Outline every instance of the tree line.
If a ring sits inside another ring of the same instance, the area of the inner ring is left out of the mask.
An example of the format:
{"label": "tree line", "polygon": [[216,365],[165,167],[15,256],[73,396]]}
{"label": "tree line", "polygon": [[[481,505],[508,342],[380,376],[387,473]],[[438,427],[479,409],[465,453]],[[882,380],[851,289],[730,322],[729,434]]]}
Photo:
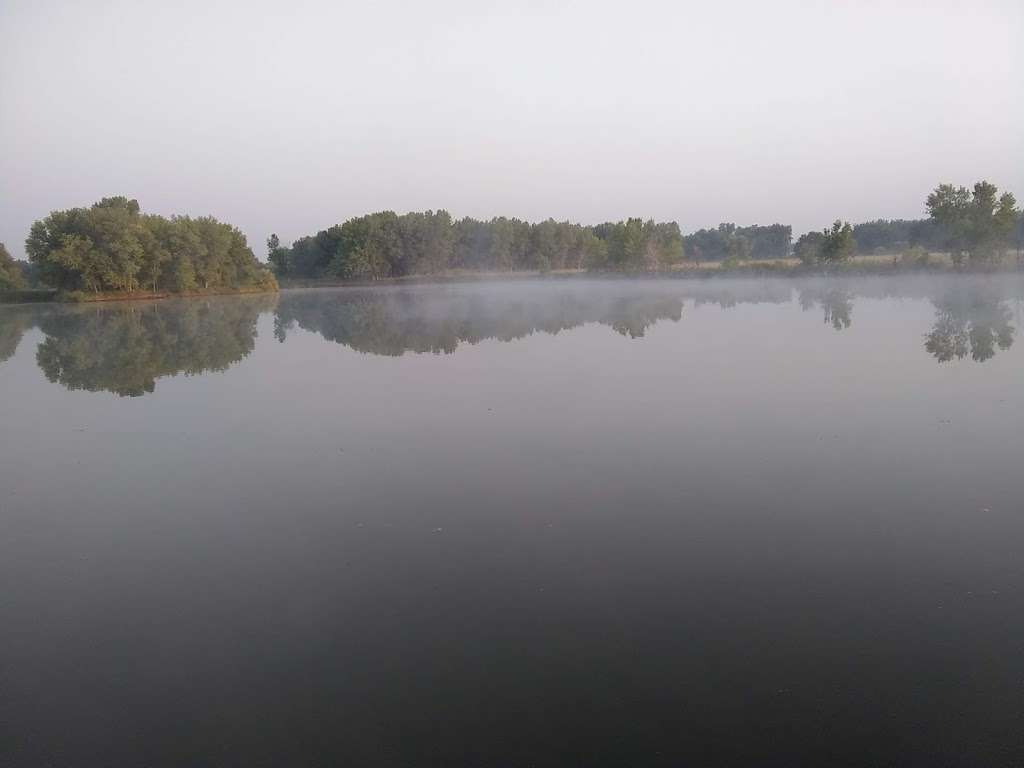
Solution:
{"label": "tree line", "polygon": [[356,217],[311,236],[298,238],[290,247],[284,247],[275,233],[268,240],[268,258],[278,277],[356,279],[373,279],[435,273],[447,270],[509,271],[524,270],[544,272],[567,269],[605,269],[639,271],[666,268],[682,259],[683,245],[678,225],[635,218],[591,227],[552,219],[532,224],[516,218],[496,217],[486,222],[468,217],[456,220],[445,210],[403,214],[387,211]]}
{"label": "tree line", "polygon": [[854,225],[839,219],[826,230],[804,233],[793,243],[791,225],[778,224],[739,227],[730,222],[683,236],[677,223],[633,218],[591,226],[551,219],[534,224],[515,218],[455,219],[445,210],[398,214],[390,210],[356,217],[284,246],[275,233],[267,241],[270,272],[254,255],[239,229],[210,217],[143,215],[137,202],[124,197],[107,197],[89,207],[56,211],[33,224],[25,244],[30,264],[15,262],[0,243],[0,292],[19,291],[31,282],[68,292],[209,292],[246,289],[277,290],[275,276],[302,279],[370,280],[454,271],[523,271],[580,270],[631,272],[667,270],[683,261],[722,261],[727,266],[750,260],[779,260],[794,254],[807,266],[828,266],[845,262],[858,253],[900,253],[905,266],[927,265],[929,252],[948,251],[956,265],[992,263],[1010,247],[1024,248],[1024,220],[1012,195],[983,180],[970,189],[942,183],[925,200],[928,219],[875,220]]}
{"label": "tree line", "polygon": [[857,253],[900,253],[916,265],[926,264],[928,252],[949,251],[957,264],[990,260],[1003,249],[1024,243],[1024,224],[1012,193],[1001,193],[989,182],[980,182],[971,190],[942,184],[926,199],[928,218],[877,220],[854,225],[839,219],[827,230],[804,233],[793,243],[791,225],[778,224],[739,227],[730,222],[683,236],[677,223],[634,218],[591,226],[551,219],[536,224],[500,216],[484,222],[470,217],[455,219],[445,210],[403,214],[387,211],[358,216],[284,246],[276,234],[267,239],[269,261],[277,276],[291,278],[376,279],[456,270],[507,271],[593,270],[634,272],[667,269],[685,259],[731,263],[762,259],[783,259],[795,254],[805,265],[828,265],[844,262]]}
{"label": "tree line", "polygon": [[164,216],[141,213],[138,202],[124,197],[105,198],[89,207],[56,211],[33,224],[26,242],[26,251],[41,283],[68,292],[80,291],[93,293],[147,291],[186,292],[246,289],[277,290],[276,280],[268,269],[258,261],[239,230],[212,217]]}
{"label": "tree line", "polygon": [[713,229],[702,229],[684,237],[684,248],[689,259],[697,261],[713,261],[759,259],[781,259],[789,256],[792,242],[792,229],[791,225],[775,224],[765,226],[757,225],[738,227],[733,223],[722,223]]}
{"label": "tree line", "polygon": [[1009,192],[1000,193],[996,187],[987,181],[979,181],[971,188],[942,183],[926,198],[925,205],[930,217],[924,221],[880,220],[853,226],[839,219],[825,231],[805,233],[795,244],[794,253],[806,264],[832,264],[846,260],[858,252],[873,252],[902,249],[904,260],[917,265],[927,264],[929,250],[947,251],[958,268],[966,263],[981,265],[998,261],[1008,249],[1015,247],[1019,253],[1024,242],[1024,215],[1017,209],[1014,195]]}

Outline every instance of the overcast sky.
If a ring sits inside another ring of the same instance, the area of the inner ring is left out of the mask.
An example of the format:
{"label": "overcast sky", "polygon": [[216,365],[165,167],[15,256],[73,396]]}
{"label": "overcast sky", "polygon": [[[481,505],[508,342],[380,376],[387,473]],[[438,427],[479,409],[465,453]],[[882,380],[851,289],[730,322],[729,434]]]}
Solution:
{"label": "overcast sky", "polygon": [[0,237],[19,258],[30,223],[54,209],[88,204],[103,196],[126,194],[154,213],[212,214],[241,227],[262,259],[266,235],[275,230],[285,242],[366,211],[446,208],[455,216],[571,219],[589,224],[633,215],[678,221],[685,231],[718,223],[792,223],[797,233],[843,219],[922,216],[923,196],[941,180],[969,184],[983,177],[1024,197],[1024,4],[1021,0],[792,2],[781,0],[525,2],[438,0],[434,2],[222,1],[0,0]]}

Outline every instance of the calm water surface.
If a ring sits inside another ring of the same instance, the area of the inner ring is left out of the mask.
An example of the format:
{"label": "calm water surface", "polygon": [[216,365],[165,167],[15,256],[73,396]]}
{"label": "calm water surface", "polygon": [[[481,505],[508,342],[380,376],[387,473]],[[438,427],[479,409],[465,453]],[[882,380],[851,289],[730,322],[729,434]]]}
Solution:
{"label": "calm water surface", "polygon": [[4,766],[531,766],[724,765],[1007,766],[1024,764],[1024,315],[1024,282],[1011,278],[841,281],[544,281],[286,292],[279,296],[84,307],[0,307],[0,762]]}

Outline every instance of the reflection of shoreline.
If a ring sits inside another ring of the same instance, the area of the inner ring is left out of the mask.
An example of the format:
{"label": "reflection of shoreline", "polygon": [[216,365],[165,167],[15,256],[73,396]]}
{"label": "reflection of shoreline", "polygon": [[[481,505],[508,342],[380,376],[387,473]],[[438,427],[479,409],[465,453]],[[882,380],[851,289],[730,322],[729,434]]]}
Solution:
{"label": "reflection of shoreline", "polygon": [[282,297],[275,319],[275,334],[281,342],[295,326],[364,353],[397,356],[410,352],[452,353],[461,344],[475,344],[486,339],[509,341],[538,333],[554,334],[589,323],[605,324],[621,334],[637,339],[659,320],[680,320],[684,301],[669,295],[630,296],[556,292],[518,294],[514,292],[488,291],[482,293],[352,290],[331,297],[317,292]]}
{"label": "reflection of shoreline", "polygon": [[257,319],[261,313],[274,310],[277,294],[261,295],[212,300],[130,303],[101,307],[89,306],[43,315],[39,325],[47,337],[37,348],[36,360],[47,379],[72,390],[107,391],[123,396],[139,396],[154,391],[157,379],[179,374],[192,375],[225,370],[251,353],[255,345]]}
{"label": "reflection of shoreline", "polygon": [[37,326],[38,313],[31,308],[19,307],[11,307],[0,310],[0,364],[11,358],[15,354],[23,336],[27,331]]}
{"label": "reflection of shoreline", "polygon": [[[938,286],[934,280],[913,279],[897,285],[885,280],[808,280],[795,284],[785,281],[740,282],[712,281],[681,286],[678,282],[625,281],[612,285],[599,281],[579,286],[520,283],[520,290],[478,284],[474,287],[380,288],[296,291],[283,293],[275,319],[275,336],[283,342],[296,326],[363,353],[394,356],[410,353],[453,353],[460,344],[474,344],[484,339],[509,341],[540,332],[554,334],[590,323],[603,324],[624,335],[637,339],[660,320],[680,321],[685,306],[716,305],[724,309],[742,304],[789,303],[795,294],[802,309],[820,308],[824,322],[839,331],[852,328],[855,302],[860,298],[900,298],[930,299],[941,316],[943,298],[935,298],[938,287],[953,295],[972,294],[972,312],[1010,318],[1004,302],[1024,288],[1024,281],[995,288],[986,281],[960,278]],[[992,342],[987,344],[980,330],[986,321],[980,317],[968,326],[975,329],[968,342],[977,345],[971,359],[981,362],[992,357],[995,348],[1008,349],[1013,341],[1014,327],[993,322]]]}
{"label": "reflection of shoreline", "polygon": [[727,309],[741,305],[798,303],[803,310],[818,309],[825,323],[842,332],[853,326],[855,305],[862,299],[928,299],[935,308],[935,323],[924,339],[924,350],[939,362],[964,359],[983,362],[1013,345],[1021,319],[1014,320],[1012,301],[1021,312],[1024,280],[996,281],[964,277],[937,281],[920,278],[897,281],[881,279],[786,281],[782,280],[694,282],[634,280],[553,283],[549,281],[485,284],[294,290],[281,293],[78,305],[43,304],[0,307],[0,366],[13,357],[26,331],[38,327],[46,334],[35,355],[45,377],[68,388],[136,396],[152,392],[158,378],[225,370],[252,353],[258,316],[274,311],[274,335],[283,342],[295,327],[363,353],[392,356],[414,353],[445,353],[488,339],[511,341],[537,333],[554,334],[589,324],[600,324],[628,338],[639,338],[660,321],[680,322],[689,307],[709,305]]}

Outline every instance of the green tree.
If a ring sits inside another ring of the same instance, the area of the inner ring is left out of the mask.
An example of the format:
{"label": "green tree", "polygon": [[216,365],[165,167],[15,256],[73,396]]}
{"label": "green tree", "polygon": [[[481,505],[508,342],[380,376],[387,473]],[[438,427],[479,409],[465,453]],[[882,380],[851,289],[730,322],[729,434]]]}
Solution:
{"label": "green tree", "polygon": [[256,259],[240,231],[211,217],[165,217],[141,214],[138,203],[123,197],[105,198],[91,207],[56,211],[33,224],[26,242],[26,250],[43,283],[68,291],[129,292],[141,289],[183,291],[199,288],[212,290],[246,288],[277,289],[273,276]]}
{"label": "green tree", "polygon": [[817,264],[820,258],[825,237],[822,232],[813,231],[804,234],[797,240],[794,246],[794,253],[801,261],[804,265],[809,266]]}
{"label": "green tree", "polygon": [[1000,195],[997,188],[986,181],[979,181],[970,192],[966,187],[955,187],[950,184],[941,184],[926,198],[926,207],[931,218],[944,228],[947,235],[946,243],[953,256],[954,263],[961,264],[965,254],[972,262],[985,262],[998,258],[1010,244],[1018,213],[1014,196],[1009,191]]}
{"label": "green tree", "polygon": [[836,263],[848,260],[856,250],[856,242],[853,235],[853,228],[849,223],[836,220],[830,229],[824,230],[818,261],[826,263]]}
{"label": "green tree", "polygon": [[291,249],[281,246],[278,236],[275,232],[267,239],[268,257],[268,262],[276,275],[281,276],[288,276],[291,272]]}
{"label": "green tree", "polygon": [[26,285],[21,268],[17,262],[11,257],[4,244],[0,242],[0,291],[8,291],[25,289]]}

